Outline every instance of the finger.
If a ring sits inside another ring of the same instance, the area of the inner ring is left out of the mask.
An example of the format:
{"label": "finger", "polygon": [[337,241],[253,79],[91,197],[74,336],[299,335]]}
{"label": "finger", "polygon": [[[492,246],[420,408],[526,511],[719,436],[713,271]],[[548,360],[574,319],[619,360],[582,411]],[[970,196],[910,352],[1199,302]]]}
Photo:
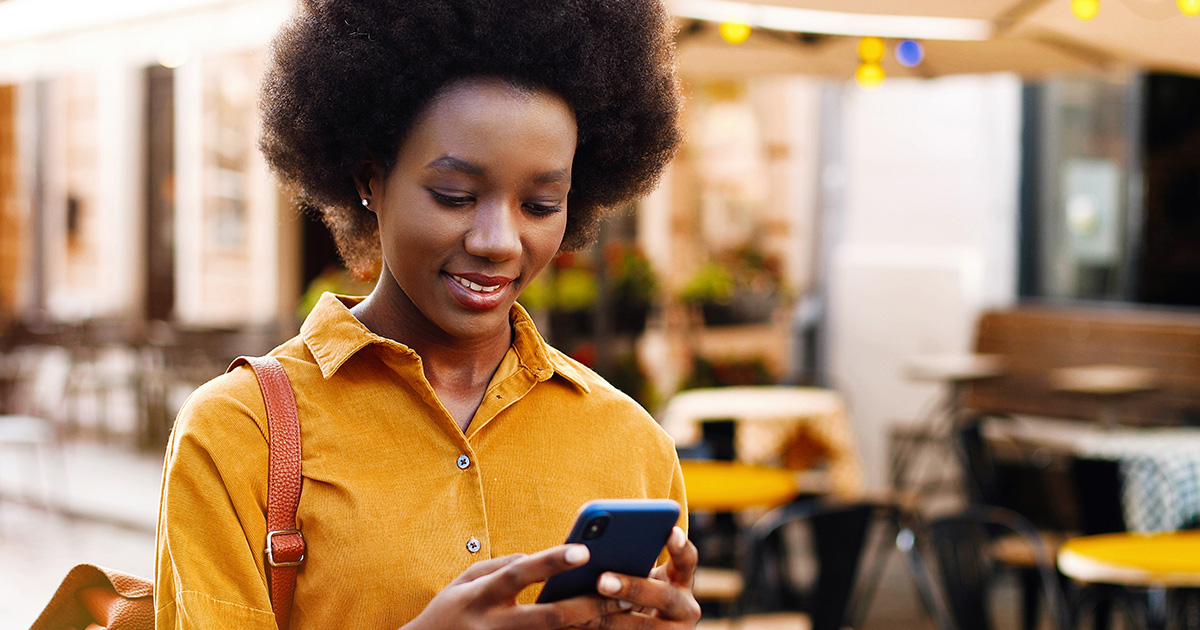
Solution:
{"label": "finger", "polygon": [[599,619],[592,625],[582,626],[594,630],[628,630],[675,629],[694,628],[694,623],[674,620],[667,620],[656,617],[652,614],[644,614],[636,611],[627,614],[611,615]]}
{"label": "finger", "polygon": [[521,606],[514,610],[509,620],[513,627],[522,628],[538,627],[553,628],[573,627],[599,629],[608,627],[604,620],[608,617],[629,611],[631,606],[629,603],[595,596],[581,596],[550,603],[544,603]]}
{"label": "finger", "polygon": [[667,544],[669,559],[665,566],[666,579],[676,585],[691,589],[693,585],[694,574],[698,563],[698,552],[696,547],[687,537],[681,528],[675,526]]}
{"label": "finger", "polygon": [[512,554],[512,555],[476,562],[451,582],[454,585],[466,583],[492,573],[523,557],[525,554]]}
{"label": "finger", "polygon": [[699,618],[700,612],[699,606],[688,587],[652,578],[639,578],[607,572],[601,575],[597,583],[598,592],[604,596],[629,602],[635,607],[641,607],[648,611],[652,609],[657,612],[660,618],[674,620],[694,620]]}
{"label": "finger", "polygon": [[585,545],[571,544],[553,547],[521,558],[486,576],[485,596],[493,601],[505,601],[516,597],[519,592],[529,585],[544,581],[551,576],[585,564],[591,555]]}

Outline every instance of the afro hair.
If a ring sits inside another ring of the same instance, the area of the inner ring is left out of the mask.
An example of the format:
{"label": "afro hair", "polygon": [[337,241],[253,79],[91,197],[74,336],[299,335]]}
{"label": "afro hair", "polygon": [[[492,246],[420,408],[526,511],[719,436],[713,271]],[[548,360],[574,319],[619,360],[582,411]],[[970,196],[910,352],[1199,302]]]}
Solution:
{"label": "afro hair", "polygon": [[562,97],[575,110],[578,132],[563,250],[577,249],[590,243],[604,211],[622,206],[652,190],[682,140],[679,122],[681,99],[675,66],[672,22],[661,0],[305,0],[298,14],[276,36],[262,90],[263,132],[260,145],[271,167],[297,194],[302,207],[319,211],[349,268],[361,272],[374,266],[379,258],[378,226],[374,214],[361,207],[353,177],[365,158],[375,156],[389,172],[412,123],[441,88],[458,79],[477,76],[496,77],[521,87],[546,89]]}

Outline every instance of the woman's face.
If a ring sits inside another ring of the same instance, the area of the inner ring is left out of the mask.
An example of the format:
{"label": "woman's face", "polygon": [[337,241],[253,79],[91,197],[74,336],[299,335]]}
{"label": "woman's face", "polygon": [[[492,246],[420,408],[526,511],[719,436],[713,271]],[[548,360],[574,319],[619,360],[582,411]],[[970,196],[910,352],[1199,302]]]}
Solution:
{"label": "woman's face", "polygon": [[382,290],[392,293],[388,302],[399,305],[400,325],[415,326],[419,332],[436,334],[439,330],[461,341],[508,334],[508,312],[519,294],[559,250],[567,222],[567,203],[577,132],[573,111],[560,97],[543,90],[523,91],[498,80],[472,79],[447,86],[418,118],[401,147],[393,170],[370,180],[368,201],[378,217],[384,262]]}

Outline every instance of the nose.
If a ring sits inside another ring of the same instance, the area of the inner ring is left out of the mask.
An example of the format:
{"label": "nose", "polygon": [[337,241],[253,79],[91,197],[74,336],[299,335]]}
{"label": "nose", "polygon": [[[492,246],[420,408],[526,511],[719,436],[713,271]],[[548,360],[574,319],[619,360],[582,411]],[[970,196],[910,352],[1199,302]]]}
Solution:
{"label": "nose", "polygon": [[470,229],[465,238],[465,248],[469,254],[497,262],[513,259],[519,255],[521,248],[518,213],[520,212],[519,204],[499,201],[488,201],[477,205]]}

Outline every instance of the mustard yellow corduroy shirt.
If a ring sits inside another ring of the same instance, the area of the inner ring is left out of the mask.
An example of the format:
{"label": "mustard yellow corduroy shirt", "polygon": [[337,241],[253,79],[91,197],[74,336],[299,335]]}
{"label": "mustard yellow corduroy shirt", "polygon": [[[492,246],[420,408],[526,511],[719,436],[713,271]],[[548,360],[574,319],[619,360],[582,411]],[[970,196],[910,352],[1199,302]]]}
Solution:
{"label": "mustard yellow corduroy shirt", "polygon": [[[307,540],[308,558],[299,575],[292,618],[292,630],[344,628],[394,630],[416,616],[436,593],[475,561],[519,552],[531,553],[563,542],[580,504],[598,498],[672,498],[685,506],[684,487],[673,443],[644,410],[595,374],[546,344],[519,305],[510,314],[515,337],[465,435],[440,403],[423,374],[420,357],[408,347],[372,334],[347,310],[356,300],[326,294],[301,328],[301,334],[273,351],[292,379],[302,428],[303,486],[297,520]],[[265,409],[252,370],[243,366],[200,387],[180,412],[167,453],[158,527],[155,600],[158,628],[275,630],[264,570],[267,458]],[[530,588],[521,599],[531,602],[537,591]]]}

